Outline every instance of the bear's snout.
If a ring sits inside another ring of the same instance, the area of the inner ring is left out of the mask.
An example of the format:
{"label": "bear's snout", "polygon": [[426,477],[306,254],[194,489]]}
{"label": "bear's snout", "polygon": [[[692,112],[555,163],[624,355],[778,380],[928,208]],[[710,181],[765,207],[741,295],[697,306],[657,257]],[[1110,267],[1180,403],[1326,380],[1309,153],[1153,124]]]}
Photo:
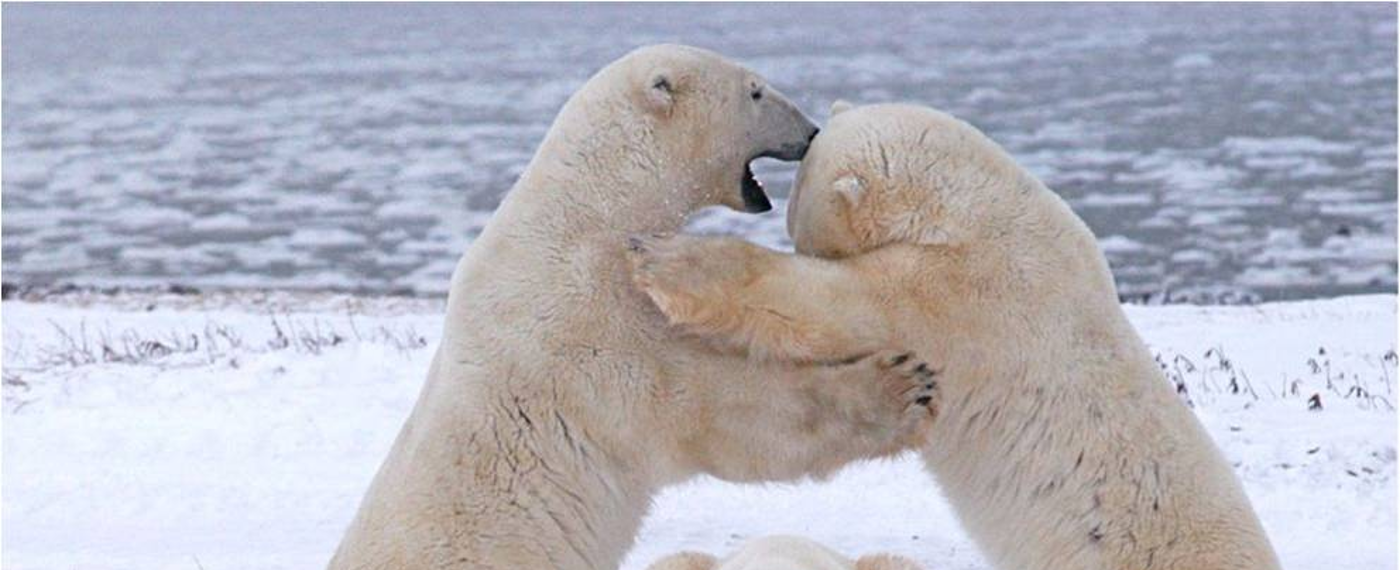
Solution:
{"label": "bear's snout", "polygon": [[810,132],[800,141],[784,143],[775,149],[768,150],[757,156],[761,157],[772,158],[785,161],[797,161],[803,159],[812,142],[820,131],[818,127],[812,126]]}

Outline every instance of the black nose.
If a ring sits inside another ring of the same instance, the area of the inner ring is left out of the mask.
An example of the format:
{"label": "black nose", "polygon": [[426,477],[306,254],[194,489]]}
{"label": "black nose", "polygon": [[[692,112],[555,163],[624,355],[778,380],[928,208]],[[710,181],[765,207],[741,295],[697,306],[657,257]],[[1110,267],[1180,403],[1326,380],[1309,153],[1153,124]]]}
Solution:
{"label": "black nose", "polygon": [[806,141],[810,144],[820,132],[820,128],[814,128],[814,129]]}

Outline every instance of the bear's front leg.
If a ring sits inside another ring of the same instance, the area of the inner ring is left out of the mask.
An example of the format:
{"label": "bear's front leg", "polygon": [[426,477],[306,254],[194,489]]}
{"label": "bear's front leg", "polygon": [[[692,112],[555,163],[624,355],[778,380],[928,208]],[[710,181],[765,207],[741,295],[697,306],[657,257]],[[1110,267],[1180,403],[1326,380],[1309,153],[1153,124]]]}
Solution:
{"label": "bear's front leg", "polygon": [[845,363],[830,365],[791,366],[775,364],[754,365],[749,376],[724,380],[702,373],[691,380],[699,382],[723,382],[709,390],[708,418],[684,437],[683,446],[690,452],[698,470],[726,480],[750,482],[792,480],[808,477],[825,477],[854,460],[889,456],[921,445],[940,403],[935,369],[908,352],[883,351]]}
{"label": "bear's front leg", "polygon": [[887,345],[891,326],[869,285],[870,281],[837,262],[779,253],[736,238],[678,235],[674,236],[634,236],[629,240],[628,251],[634,283],[648,295],[669,321],[722,347],[757,357],[808,363],[830,363],[869,353]]}

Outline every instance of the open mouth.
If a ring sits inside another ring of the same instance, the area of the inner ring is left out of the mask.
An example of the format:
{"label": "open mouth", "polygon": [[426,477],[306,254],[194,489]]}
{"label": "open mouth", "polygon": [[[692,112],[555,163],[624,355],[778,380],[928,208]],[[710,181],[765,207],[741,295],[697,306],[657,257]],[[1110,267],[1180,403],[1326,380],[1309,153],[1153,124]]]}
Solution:
{"label": "open mouth", "polygon": [[808,150],[811,140],[817,135],[815,127],[805,141],[797,143],[787,143],[776,149],[765,151],[751,158],[746,162],[741,181],[741,194],[745,212],[752,213],[760,213],[772,210],[773,206],[766,193],[762,184],[755,176],[752,169],[752,162],[760,158],[771,158],[784,161],[797,161],[802,159]]}
{"label": "open mouth", "polygon": [[741,194],[744,206],[744,211],[748,213],[760,213],[769,211],[773,209],[772,204],[765,192],[762,183],[754,176],[751,163],[746,163],[741,183]]}

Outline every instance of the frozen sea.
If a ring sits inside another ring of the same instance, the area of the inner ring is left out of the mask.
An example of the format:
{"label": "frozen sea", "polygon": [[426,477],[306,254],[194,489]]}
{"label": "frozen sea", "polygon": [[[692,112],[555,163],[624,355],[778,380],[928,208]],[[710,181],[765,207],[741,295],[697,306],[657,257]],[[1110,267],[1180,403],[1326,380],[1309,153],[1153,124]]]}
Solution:
{"label": "frozen sea", "polygon": [[[520,172],[562,102],[593,70],[639,45],[669,40],[722,51],[761,72],[819,120],[836,97],[860,102],[913,101],[943,108],[983,128],[1071,203],[1099,236],[1125,295],[1162,294],[1185,300],[1286,299],[1396,290],[1396,14],[1394,5],[527,5],[5,5],[3,9],[3,266],[6,282],[341,289],[436,294],[445,290],[452,266]],[[780,210],[757,217],[708,210],[695,218],[695,229],[738,233],[778,248],[787,246]],[[785,196],[793,168],[773,162],[758,171],[775,195]]]}

